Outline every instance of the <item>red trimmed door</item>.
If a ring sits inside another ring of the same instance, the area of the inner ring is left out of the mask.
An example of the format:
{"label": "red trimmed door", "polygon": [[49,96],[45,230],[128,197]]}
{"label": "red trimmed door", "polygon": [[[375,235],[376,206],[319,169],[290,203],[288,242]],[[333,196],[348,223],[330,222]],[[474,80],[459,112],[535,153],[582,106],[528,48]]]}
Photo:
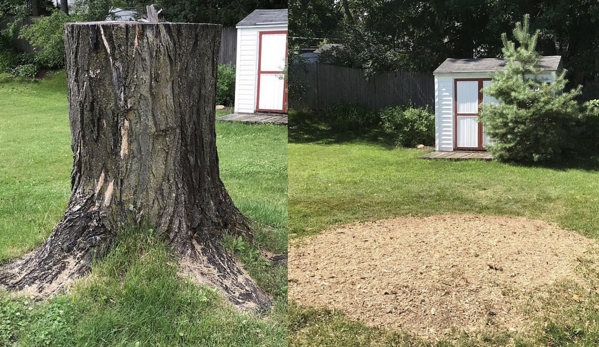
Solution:
{"label": "red trimmed door", "polygon": [[483,95],[482,91],[483,85],[483,79],[478,79],[474,80],[467,79],[463,80],[455,80],[455,120],[455,149],[462,150],[484,150],[485,137],[483,131],[483,125],[478,120],[480,110],[479,105],[483,103]]}
{"label": "red trimmed door", "polygon": [[285,78],[285,69],[287,57],[287,31],[274,31],[270,32],[259,32],[258,78],[256,111],[264,112],[287,113],[287,84]]}

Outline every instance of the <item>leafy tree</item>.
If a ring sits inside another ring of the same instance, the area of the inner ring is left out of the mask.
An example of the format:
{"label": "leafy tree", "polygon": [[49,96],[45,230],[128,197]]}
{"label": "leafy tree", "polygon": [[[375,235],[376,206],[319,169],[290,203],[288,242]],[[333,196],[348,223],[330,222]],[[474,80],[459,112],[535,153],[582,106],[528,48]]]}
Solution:
{"label": "leafy tree", "polygon": [[233,26],[245,17],[255,9],[278,9],[287,8],[288,4],[286,0],[243,0],[233,1],[211,0],[157,0],[157,8],[163,9],[162,15],[169,21],[174,22],[216,23],[225,26]]}
{"label": "leafy tree", "polygon": [[335,0],[295,0],[289,3],[289,31],[292,42],[298,42],[310,45],[320,41],[324,38],[336,37],[341,22],[343,18],[343,14],[337,5]]}
{"label": "leafy tree", "polygon": [[[111,8],[119,7],[136,9],[141,13],[145,13],[145,6],[155,2],[150,0],[81,0],[76,2],[73,13],[69,15],[56,9],[48,11],[47,16],[34,19],[33,23],[22,28],[20,36],[30,42],[35,48],[34,61],[38,66],[50,68],[62,68],[64,63],[63,27],[65,22],[84,21],[100,21],[107,17]],[[233,25],[257,8],[285,8],[287,3],[282,0],[245,0],[233,2],[225,2],[217,0],[158,0],[157,7],[163,9],[162,15],[167,21],[176,22],[205,22],[216,23],[228,26]],[[24,18],[33,12],[33,5],[24,5],[18,0],[0,0],[0,14],[21,14],[20,18]],[[39,4],[47,3],[41,0],[33,0]],[[15,36],[16,30],[10,32],[9,36]]]}
{"label": "leafy tree", "polygon": [[515,38],[519,45],[507,39],[507,34],[502,34],[502,40],[504,45],[503,54],[507,61],[505,69],[494,73],[492,84],[485,89],[485,93],[501,101],[498,105],[487,104],[482,106],[481,119],[485,125],[485,131],[493,142],[489,150],[499,161],[526,162],[555,161],[562,159],[570,147],[579,117],[579,104],[573,99],[580,94],[581,86],[568,92],[564,91],[567,82],[564,71],[554,76],[554,80],[548,83],[538,75],[543,71],[539,66],[540,55],[536,51],[539,30],[531,35],[529,23],[529,16],[525,15],[522,23],[518,22],[513,32]]}
{"label": "leafy tree", "polygon": [[457,1],[443,0],[427,2],[417,2],[408,0],[371,1],[361,0],[352,0],[348,5],[341,36],[343,47],[334,52],[337,64],[363,68],[369,73],[393,70],[431,71],[447,57],[466,58],[499,53],[499,33],[493,36],[489,31],[487,25],[490,19],[492,2],[469,0],[461,0]]}
{"label": "leafy tree", "polygon": [[[599,66],[596,62],[596,53],[599,48],[599,2],[592,0],[557,0],[553,1],[533,0],[497,0],[491,1],[469,0],[444,0],[424,1],[402,0],[346,0],[335,2],[336,6],[328,12],[341,14],[341,17],[328,17],[327,25],[337,18],[335,33],[327,36],[337,43],[342,43],[344,48],[337,51],[335,64],[364,68],[369,73],[392,70],[432,71],[447,57],[460,58],[495,57],[502,55],[501,33],[510,31],[525,13],[533,13],[534,29],[539,29],[537,49],[542,55],[562,55],[571,80],[578,84],[599,74]],[[311,36],[314,27],[321,28],[322,21],[307,28],[301,25],[296,26],[301,31],[293,32],[295,36]],[[297,21],[306,22],[302,16]],[[306,0],[295,0],[296,4]],[[292,14],[291,22],[297,18]]]}
{"label": "leafy tree", "polygon": [[564,67],[569,70],[569,79],[576,85],[582,83],[587,79],[592,78],[599,73],[599,66],[596,60],[599,47],[599,2],[589,0],[575,0],[544,1],[538,0],[538,15],[535,19],[536,26],[540,31],[539,39],[543,44],[540,48],[541,53],[545,55],[559,54],[564,58]]}
{"label": "leafy tree", "polygon": [[[31,15],[42,15],[50,12],[52,5],[50,1],[42,0],[20,1],[22,0],[0,0],[0,23],[6,25],[5,29],[0,31],[0,72],[11,71],[20,71],[31,70],[30,64],[32,60],[32,56],[26,53],[16,44],[14,40],[18,35],[23,22]],[[22,67],[20,65],[28,65]]]}
{"label": "leafy tree", "polygon": [[17,8],[20,7],[26,7],[27,5],[22,3],[22,2],[15,0],[0,0],[0,19],[4,20],[7,16],[12,15],[13,15],[17,12]]}
{"label": "leafy tree", "polygon": [[21,29],[21,37],[28,40],[35,48],[33,61],[40,67],[53,68],[62,68],[64,65],[64,51],[63,28],[65,23],[75,21],[76,17],[70,16],[59,10],[56,10],[49,16],[34,18],[32,24],[25,26]]}
{"label": "leafy tree", "polygon": [[74,8],[74,13],[75,15],[71,21],[102,21],[106,19],[109,14],[111,7],[113,8],[120,7],[116,1],[112,0],[76,0]]}
{"label": "leafy tree", "polygon": [[52,2],[49,0],[30,0],[26,1],[18,0],[0,0],[0,21],[6,20],[8,17],[12,16],[13,17],[23,13],[34,16],[39,16],[48,14],[53,6]]}

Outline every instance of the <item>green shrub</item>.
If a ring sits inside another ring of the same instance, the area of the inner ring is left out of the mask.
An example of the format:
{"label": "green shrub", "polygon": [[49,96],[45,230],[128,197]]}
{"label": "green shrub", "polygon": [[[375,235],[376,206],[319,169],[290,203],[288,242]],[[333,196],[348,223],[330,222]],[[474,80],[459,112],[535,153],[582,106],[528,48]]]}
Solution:
{"label": "green shrub", "polygon": [[599,99],[587,101],[583,106],[584,110],[582,116],[577,122],[578,128],[577,136],[574,143],[572,144],[576,149],[576,154],[583,157],[594,156],[599,156]]}
{"label": "green shrub", "polygon": [[20,64],[22,60],[22,55],[19,51],[15,46],[10,38],[5,35],[0,33],[0,72],[5,72],[14,67]]}
{"label": "green shrub", "polygon": [[396,106],[383,109],[380,113],[380,116],[385,132],[398,144],[405,147],[413,147],[420,144],[429,145],[434,145],[434,135],[435,119],[434,115],[429,108],[417,108],[410,106]]}
{"label": "green shrub", "polygon": [[380,124],[380,119],[376,113],[363,106],[344,102],[337,102],[331,106],[327,107],[320,112],[323,121],[334,131],[344,132],[347,131],[358,132],[363,133],[374,128]]}
{"label": "green shrub", "polygon": [[229,107],[233,105],[235,98],[235,67],[228,65],[219,65],[218,70],[217,89],[216,96],[217,100],[217,104],[227,106]]}
{"label": "green shrub", "polygon": [[11,69],[9,69],[9,71],[13,76],[17,77],[28,78],[32,79],[35,78],[37,72],[37,68],[35,64],[22,64],[24,65],[19,65]]}
{"label": "green shrub", "polygon": [[34,57],[34,61],[38,66],[55,69],[64,67],[65,54],[63,36],[64,24],[75,20],[74,16],[69,16],[60,11],[56,10],[49,16],[39,18],[35,18],[33,23],[22,28],[20,37],[29,41],[30,44],[35,47]]}

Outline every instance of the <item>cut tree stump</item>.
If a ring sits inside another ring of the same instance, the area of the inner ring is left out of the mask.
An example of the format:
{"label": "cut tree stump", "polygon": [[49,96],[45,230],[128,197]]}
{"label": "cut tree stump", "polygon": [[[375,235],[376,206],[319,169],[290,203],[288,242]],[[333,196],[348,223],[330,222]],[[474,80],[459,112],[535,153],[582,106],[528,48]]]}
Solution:
{"label": "cut tree stump", "polygon": [[234,205],[220,178],[215,133],[215,98],[217,63],[221,33],[220,25],[165,23],[153,24],[134,22],[67,23],[65,31],[66,62],[68,81],[69,114],[74,162],[71,177],[71,195],[65,214],[50,236],[39,249],[0,269],[0,285],[10,290],[26,290],[46,295],[62,289],[74,279],[89,273],[92,259],[104,256],[111,248],[117,235],[126,228],[143,226],[162,236],[180,258],[181,272],[201,283],[218,288],[237,308],[266,310],[272,301],[251,279],[220,243],[224,234],[251,238],[252,234],[246,219]]}

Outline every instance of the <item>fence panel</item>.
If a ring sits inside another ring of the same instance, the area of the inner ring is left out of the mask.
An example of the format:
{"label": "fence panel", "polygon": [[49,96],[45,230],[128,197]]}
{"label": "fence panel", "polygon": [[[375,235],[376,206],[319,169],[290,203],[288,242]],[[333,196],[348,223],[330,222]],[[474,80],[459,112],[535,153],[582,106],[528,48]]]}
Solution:
{"label": "fence panel", "polygon": [[[361,104],[374,110],[378,110],[390,106],[410,103],[416,106],[429,106],[434,107],[434,77],[429,73],[396,72],[380,73],[366,79],[362,70],[336,66],[327,64],[305,64],[307,65],[293,67],[290,72],[289,78],[291,90],[290,107],[298,109],[307,108],[318,110],[325,108],[337,102],[342,101]],[[297,90],[301,86],[303,92],[298,94]]]}
{"label": "fence panel", "polygon": [[219,55],[219,64],[229,64],[235,66],[236,64],[237,33],[237,29],[233,27],[234,28],[223,28],[222,30],[221,43]]}

